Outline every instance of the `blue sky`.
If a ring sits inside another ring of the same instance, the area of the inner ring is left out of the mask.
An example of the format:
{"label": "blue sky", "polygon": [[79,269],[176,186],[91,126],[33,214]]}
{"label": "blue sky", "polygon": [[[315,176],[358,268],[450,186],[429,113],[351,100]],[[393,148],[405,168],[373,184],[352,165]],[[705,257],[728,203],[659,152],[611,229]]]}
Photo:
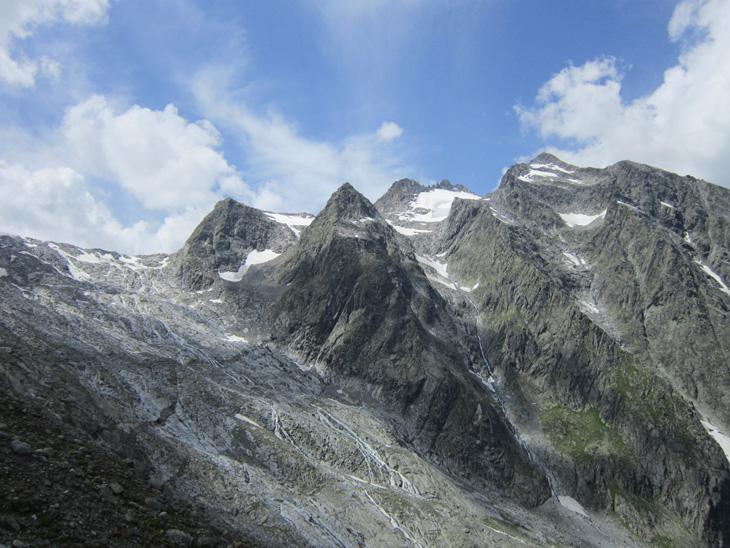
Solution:
{"label": "blue sky", "polygon": [[577,165],[604,166],[627,158],[730,186],[725,161],[730,145],[730,0],[285,0],[0,0],[0,231],[133,253],[176,250],[218,199],[227,196],[266,210],[317,212],[338,186],[347,180],[374,201],[398,178],[411,177],[427,185],[445,178],[485,195],[497,186],[504,168],[548,150]]}

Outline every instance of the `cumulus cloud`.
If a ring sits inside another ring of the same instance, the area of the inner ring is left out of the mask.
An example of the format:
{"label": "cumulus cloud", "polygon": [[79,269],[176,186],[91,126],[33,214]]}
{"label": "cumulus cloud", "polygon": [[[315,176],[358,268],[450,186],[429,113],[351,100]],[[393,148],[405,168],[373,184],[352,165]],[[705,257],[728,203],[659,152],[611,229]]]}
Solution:
{"label": "cumulus cloud", "polygon": [[44,168],[33,171],[20,164],[13,164],[0,160],[0,215],[4,232],[47,240],[72,243],[83,247],[108,249],[131,254],[166,252],[173,252],[179,248],[208,210],[198,207],[187,207],[173,214],[168,215],[160,222],[138,221],[130,225],[125,225],[119,221],[103,200],[95,198],[86,178],[74,169],[66,167],[54,168]]}
{"label": "cumulus cloud", "polygon": [[613,58],[608,57],[590,61],[581,66],[567,66],[542,86],[532,107],[516,106],[516,111],[523,127],[535,130],[547,140],[554,137],[572,142],[573,146],[551,147],[552,152],[575,164],[602,166],[624,159],[629,159],[655,165],[683,174],[691,174],[730,187],[725,158],[730,154],[730,36],[730,3],[726,0],[684,0],[677,5],[668,26],[669,39],[682,42],[682,52],[675,65],[665,72],[663,83],[651,93],[630,102],[623,101],[621,90],[621,75]]}
{"label": "cumulus cloud", "polygon": [[221,143],[220,134],[210,122],[202,121],[191,123],[181,117],[174,105],[168,105],[162,112],[136,106],[119,113],[103,96],[95,96],[67,110],[61,131],[75,150],[78,163],[85,173],[113,180],[130,193],[146,208],[171,213],[185,207],[208,207],[222,192],[235,195],[247,201],[252,195],[235,170],[216,149]]}
{"label": "cumulus cloud", "polygon": [[57,77],[61,67],[58,62],[45,56],[40,59],[26,59],[21,48],[18,52],[17,41],[29,38],[37,27],[63,21],[70,24],[83,25],[98,23],[104,21],[109,5],[109,0],[1,0],[0,5],[0,79],[10,84],[29,87],[34,85],[36,77],[40,74],[53,77]]}
{"label": "cumulus cloud", "polygon": [[330,194],[345,182],[349,182],[371,199],[379,197],[393,181],[406,175],[410,169],[404,166],[393,142],[403,131],[394,122],[386,122],[377,130],[371,133],[352,136],[339,142],[319,141],[302,136],[294,125],[275,112],[258,113],[236,94],[227,92],[226,75],[216,70],[198,74],[193,82],[194,92],[206,116],[221,126],[240,136],[243,155],[247,160],[247,165],[259,187],[251,203],[256,207],[269,210],[318,212]]}
{"label": "cumulus cloud", "polygon": [[[57,137],[35,162],[51,164],[55,167],[28,168],[23,162],[0,162],[0,213],[4,231],[45,239],[69,242],[88,247],[100,247],[131,253],[171,252],[179,248],[197,224],[216,202],[227,195],[249,203],[255,196],[218,149],[221,135],[209,121],[189,122],[171,104],[160,112],[134,105],[126,110],[115,106],[104,96],[94,96],[67,109]],[[141,206],[141,210],[131,213],[139,218],[158,211],[157,221],[139,221],[127,226],[118,220],[120,212],[107,205],[105,193],[117,193],[127,191]]]}
{"label": "cumulus cloud", "polygon": [[108,240],[120,235],[124,230],[105,206],[96,201],[89,191],[86,181],[82,175],[70,168],[47,168],[31,171],[20,165],[0,161],[0,215],[3,220],[3,231],[61,241],[90,243],[89,232],[96,232],[101,240]]}
{"label": "cumulus cloud", "polygon": [[377,136],[381,141],[386,142],[390,142],[399,137],[403,133],[403,129],[393,122],[383,122],[381,126],[377,132]]}

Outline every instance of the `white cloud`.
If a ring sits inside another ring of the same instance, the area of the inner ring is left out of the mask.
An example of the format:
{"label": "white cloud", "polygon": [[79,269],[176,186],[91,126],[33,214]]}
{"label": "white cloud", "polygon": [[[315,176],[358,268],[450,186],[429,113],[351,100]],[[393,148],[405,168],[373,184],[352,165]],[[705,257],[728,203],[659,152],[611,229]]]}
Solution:
{"label": "white cloud", "polygon": [[174,105],[169,105],[162,111],[154,111],[137,105],[120,114],[104,97],[95,96],[67,110],[62,130],[67,140],[73,147],[84,173],[107,178],[116,181],[146,208],[171,213],[186,207],[210,207],[222,192],[236,195],[239,199],[248,200],[253,196],[235,171],[216,148],[220,145],[220,133],[207,121],[191,123],[181,117]]}
{"label": "white cloud", "polygon": [[274,112],[258,113],[245,102],[245,96],[227,91],[227,75],[220,71],[208,71],[196,75],[192,83],[196,97],[207,117],[239,136],[249,170],[253,173],[260,187],[251,205],[264,209],[284,211],[318,211],[332,192],[344,182],[349,182],[371,199],[379,197],[395,179],[406,175],[410,169],[403,166],[392,142],[403,130],[394,123],[389,121],[372,133],[352,136],[339,142],[316,141],[300,135],[295,126]]}
{"label": "white cloud", "polygon": [[38,60],[27,59],[20,50],[20,59],[14,58],[13,51],[17,41],[29,38],[37,27],[63,21],[70,24],[83,25],[94,24],[104,21],[109,5],[109,0],[1,0],[0,5],[0,79],[10,84],[29,87],[34,85],[36,77],[41,74],[57,78],[61,66],[54,60],[44,57]]}
{"label": "white cloud", "polygon": [[161,223],[137,222],[127,227],[117,220],[106,204],[94,198],[85,177],[71,168],[45,168],[33,171],[19,164],[11,164],[0,160],[0,216],[4,232],[59,242],[68,242],[84,247],[100,248],[133,254],[137,253],[171,252],[177,250],[208,211],[200,208],[190,207],[168,216]]}
{"label": "white cloud", "polygon": [[621,95],[621,76],[612,58],[597,59],[579,67],[569,66],[556,75],[541,88],[532,108],[515,107],[523,127],[536,129],[545,138],[555,137],[574,141],[576,146],[569,148],[551,148],[556,154],[576,164],[602,166],[624,159],[648,163],[683,174],[691,174],[730,187],[730,179],[726,166],[726,158],[730,153],[730,35],[730,3],[726,0],[686,0],[677,5],[668,27],[669,39],[683,42],[683,50],[676,65],[666,71],[663,83],[654,91],[629,103],[624,102]]}
{"label": "white cloud", "polygon": [[377,136],[381,141],[386,142],[390,142],[399,137],[403,133],[403,129],[393,122],[383,122],[381,126],[377,132]]}
{"label": "white cloud", "polygon": [[[221,135],[208,121],[192,123],[181,117],[174,106],[168,105],[162,112],[134,106],[125,110],[112,105],[104,96],[95,96],[68,109],[56,137],[42,144],[40,155],[16,162],[0,161],[0,217],[3,231],[45,239],[68,242],[87,247],[99,247],[129,253],[171,252],[177,250],[215,203],[227,195],[249,203],[255,196],[218,149]],[[139,217],[148,217],[157,210],[157,222],[140,221],[126,226],[117,219],[122,212],[106,203],[104,195],[114,190],[117,186],[135,198],[143,209],[126,213]],[[91,189],[90,179],[102,190]],[[28,164],[40,166],[29,169]]]}
{"label": "white cloud", "polygon": [[96,201],[88,190],[84,177],[70,168],[46,168],[31,172],[19,164],[9,164],[0,160],[0,215],[3,220],[3,231],[57,240],[78,241],[87,241],[87,231],[117,232],[122,229],[107,209]]}

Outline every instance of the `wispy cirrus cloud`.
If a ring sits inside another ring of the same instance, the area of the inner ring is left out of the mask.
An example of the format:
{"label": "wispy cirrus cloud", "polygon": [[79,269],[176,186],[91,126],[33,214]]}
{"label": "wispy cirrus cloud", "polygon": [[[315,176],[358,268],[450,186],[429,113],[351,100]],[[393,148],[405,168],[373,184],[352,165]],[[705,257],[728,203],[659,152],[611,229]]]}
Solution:
{"label": "wispy cirrus cloud", "polygon": [[3,0],[0,4],[0,79],[9,84],[24,87],[34,86],[37,76],[57,76],[61,69],[59,62],[52,57],[51,52],[39,58],[28,58],[22,47],[22,41],[32,36],[37,28],[61,22],[74,25],[98,24],[104,21],[110,4],[110,0]]}
{"label": "wispy cirrus cloud", "polygon": [[630,159],[655,165],[684,174],[691,174],[730,187],[726,164],[730,148],[730,36],[730,3],[725,0],[684,0],[678,4],[668,25],[669,40],[682,43],[682,52],[674,66],[665,71],[662,84],[649,94],[626,103],[622,96],[622,74],[613,58],[606,57],[590,61],[581,66],[568,66],[544,84],[531,106],[516,106],[516,112],[524,128],[537,131],[549,144],[552,138],[558,138],[563,143],[549,148],[565,159],[578,164],[603,166],[623,159]]}
{"label": "wispy cirrus cloud", "polygon": [[371,199],[379,197],[393,181],[406,175],[410,170],[403,161],[396,141],[403,131],[395,122],[385,122],[373,132],[348,136],[337,142],[312,139],[301,134],[294,123],[286,119],[270,107],[258,108],[247,100],[245,92],[235,92],[231,90],[229,70],[209,69],[196,75],[192,82],[194,93],[205,116],[230,133],[238,136],[241,153],[246,165],[244,169],[250,184],[256,188],[253,206],[271,210],[317,212],[332,192],[344,182],[350,182]]}

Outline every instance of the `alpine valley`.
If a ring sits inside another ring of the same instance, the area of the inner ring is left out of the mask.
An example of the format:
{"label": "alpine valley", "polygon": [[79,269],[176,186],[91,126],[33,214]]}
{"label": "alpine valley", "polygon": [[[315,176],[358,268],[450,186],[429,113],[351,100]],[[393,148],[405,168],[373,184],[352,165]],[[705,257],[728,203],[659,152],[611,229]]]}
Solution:
{"label": "alpine valley", "polygon": [[484,198],[446,180],[430,188],[408,179],[397,181],[374,205],[346,182],[318,215],[267,213],[228,199],[219,202],[177,253],[136,256],[0,234],[0,545],[24,546],[537,547],[730,547],[730,264],[730,189],[627,161],[602,169],[576,167],[548,154],[509,168],[498,189]]}

